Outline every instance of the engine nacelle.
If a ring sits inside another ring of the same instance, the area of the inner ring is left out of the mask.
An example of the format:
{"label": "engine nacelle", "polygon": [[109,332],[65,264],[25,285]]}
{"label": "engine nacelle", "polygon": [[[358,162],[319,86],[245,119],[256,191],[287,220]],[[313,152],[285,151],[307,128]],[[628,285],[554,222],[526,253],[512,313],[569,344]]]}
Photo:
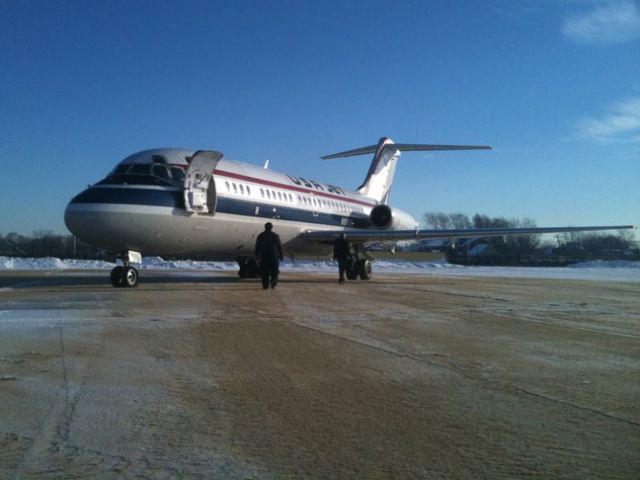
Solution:
{"label": "engine nacelle", "polygon": [[372,209],[370,213],[370,220],[373,228],[384,229],[412,229],[418,227],[418,223],[409,215],[401,210],[393,209],[388,205],[384,204],[379,204]]}
{"label": "engine nacelle", "polygon": [[371,210],[370,217],[372,223],[375,227],[382,228],[387,228],[391,226],[393,222],[393,213],[392,208],[385,204],[381,204],[376,206]]}

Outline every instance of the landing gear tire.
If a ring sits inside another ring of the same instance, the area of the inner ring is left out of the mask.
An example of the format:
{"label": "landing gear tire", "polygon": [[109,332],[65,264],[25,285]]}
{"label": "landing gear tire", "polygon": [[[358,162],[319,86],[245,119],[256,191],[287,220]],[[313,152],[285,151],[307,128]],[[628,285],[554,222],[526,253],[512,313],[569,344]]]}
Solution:
{"label": "landing gear tire", "polygon": [[348,280],[356,280],[358,277],[359,272],[358,269],[358,261],[354,261],[349,263],[349,265],[346,271],[346,276]]}
{"label": "landing gear tire", "polygon": [[247,258],[243,257],[238,257],[237,261],[239,265],[239,270],[238,274],[240,278],[255,278],[258,276],[259,268],[256,259],[252,257]]}
{"label": "landing gear tire", "polygon": [[114,268],[113,268],[110,275],[111,284],[115,287],[121,287],[123,282],[123,280],[122,271],[124,267],[118,266]]}
{"label": "landing gear tire", "polygon": [[139,276],[137,271],[134,267],[128,266],[130,267],[124,267],[123,272],[123,282],[124,286],[129,287],[136,287],[138,283]]}
{"label": "landing gear tire", "polygon": [[357,260],[357,271],[359,276],[361,280],[367,280],[371,279],[372,275],[372,269],[371,262],[365,259]]}
{"label": "landing gear tire", "polygon": [[139,276],[137,270],[133,267],[129,266],[125,267],[121,266],[116,266],[118,267],[113,268],[110,275],[111,283],[114,287],[133,287],[137,286]]}

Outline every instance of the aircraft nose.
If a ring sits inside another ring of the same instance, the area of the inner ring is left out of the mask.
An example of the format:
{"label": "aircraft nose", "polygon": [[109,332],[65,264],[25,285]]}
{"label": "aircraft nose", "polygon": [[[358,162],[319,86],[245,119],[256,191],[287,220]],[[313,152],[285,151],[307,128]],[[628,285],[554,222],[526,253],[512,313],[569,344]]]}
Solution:
{"label": "aircraft nose", "polygon": [[86,213],[79,209],[79,205],[76,200],[85,192],[82,193],[72,198],[66,207],[64,215],[64,221],[67,228],[73,235],[79,238],[83,238],[83,234],[84,230],[83,225],[86,226]]}
{"label": "aircraft nose", "polygon": [[67,229],[78,238],[82,240],[97,246],[102,243],[107,233],[106,228],[107,227],[104,216],[104,205],[98,202],[100,199],[96,198],[96,189],[93,187],[89,187],[71,199],[65,210],[64,219]]}
{"label": "aircraft nose", "polygon": [[133,212],[123,213],[129,205],[116,203],[108,196],[112,193],[107,189],[96,187],[89,187],[71,199],[65,210],[64,219],[67,229],[75,236],[83,241],[100,248],[119,251],[130,248],[139,249],[137,241],[130,239],[138,230],[131,225],[139,225],[139,218]]}

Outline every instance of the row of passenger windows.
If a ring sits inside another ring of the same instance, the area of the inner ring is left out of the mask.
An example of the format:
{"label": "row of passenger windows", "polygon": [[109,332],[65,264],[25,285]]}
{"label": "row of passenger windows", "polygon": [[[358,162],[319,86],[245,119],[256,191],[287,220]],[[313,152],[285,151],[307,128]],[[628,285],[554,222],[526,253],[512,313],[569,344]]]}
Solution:
{"label": "row of passenger windows", "polygon": [[[330,208],[347,212],[354,211],[364,213],[363,207],[352,207],[343,202],[321,199],[316,198],[312,196],[302,195],[297,195],[297,200],[298,204],[310,207],[323,208]],[[295,199],[291,193],[263,188],[259,189],[261,198],[269,200],[275,200],[293,204]],[[251,186],[238,183],[225,181],[225,187],[227,192],[237,194],[251,196]]]}

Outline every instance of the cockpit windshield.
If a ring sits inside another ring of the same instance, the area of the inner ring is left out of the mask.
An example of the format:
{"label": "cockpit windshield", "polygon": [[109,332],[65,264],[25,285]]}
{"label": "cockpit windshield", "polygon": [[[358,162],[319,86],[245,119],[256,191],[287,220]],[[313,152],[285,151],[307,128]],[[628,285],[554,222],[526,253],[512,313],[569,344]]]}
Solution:
{"label": "cockpit windshield", "polygon": [[173,166],[157,161],[153,163],[120,164],[108,174],[106,178],[97,183],[99,185],[149,185],[172,186],[182,186],[185,174],[181,167]]}

